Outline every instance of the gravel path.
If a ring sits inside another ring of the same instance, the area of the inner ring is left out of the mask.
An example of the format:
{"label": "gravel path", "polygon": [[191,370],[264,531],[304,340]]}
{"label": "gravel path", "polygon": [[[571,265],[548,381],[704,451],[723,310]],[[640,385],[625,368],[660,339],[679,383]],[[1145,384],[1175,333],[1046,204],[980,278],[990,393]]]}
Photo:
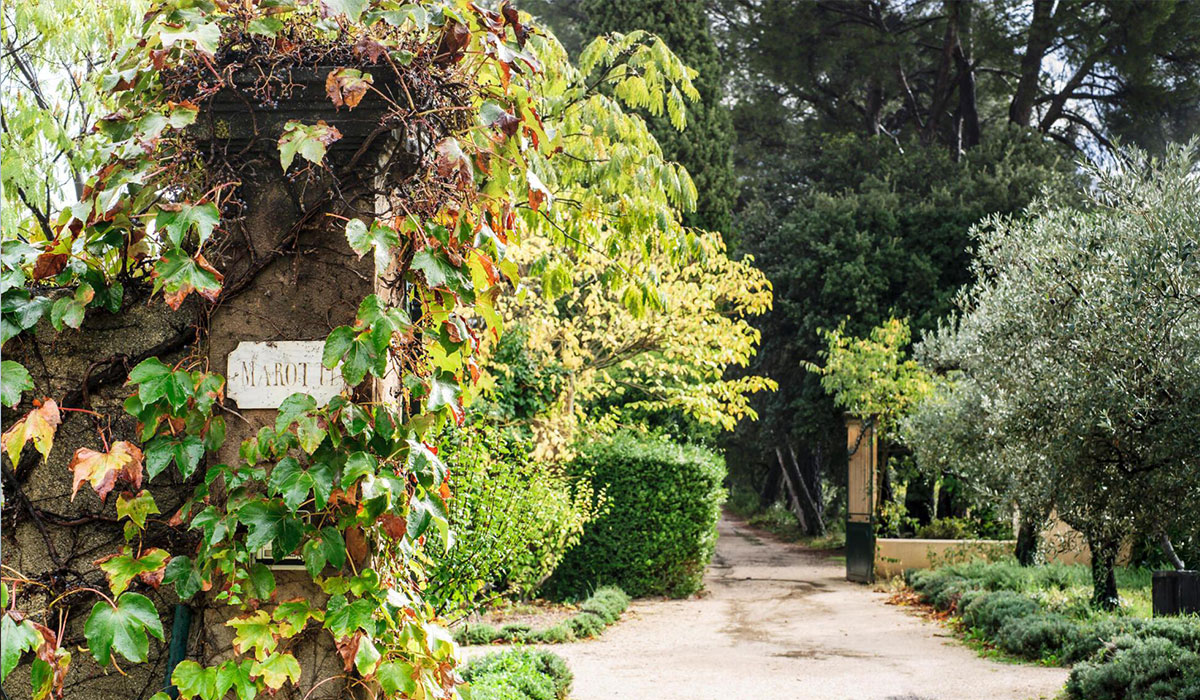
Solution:
{"label": "gravel path", "polygon": [[[648,699],[665,700],[1015,700],[1055,697],[1065,682],[1066,670],[988,661],[954,640],[947,630],[885,603],[885,595],[844,580],[844,565],[824,555],[762,536],[736,520],[722,519],[715,558],[706,578],[706,595],[686,600],[647,600],[635,602],[616,625],[597,640],[549,647],[566,659],[575,676],[573,700]],[[468,657],[496,649],[468,647]]]}

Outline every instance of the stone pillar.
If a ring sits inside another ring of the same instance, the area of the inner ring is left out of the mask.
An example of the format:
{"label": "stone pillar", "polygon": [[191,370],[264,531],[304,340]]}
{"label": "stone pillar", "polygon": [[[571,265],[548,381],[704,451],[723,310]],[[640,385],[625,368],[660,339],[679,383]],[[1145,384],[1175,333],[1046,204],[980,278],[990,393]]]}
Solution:
{"label": "stone pillar", "polygon": [[[210,312],[205,350],[211,369],[228,377],[258,371],[256,381],[270,383],[272,395],[286,396],[296,392],[313,393],[311,384],[329,376],[321,373],[319,345],[336,326],[353,325],[360,301],[381,289],[373,255],[359,257],[348,245],[344,230],[348,218],[360,218],[368,225],[382,204],[376,192],[384,181],[377,171],[394,147],[390,133],[378,125],[386,105],[370,92],[353,112],[337,112],[324,94],[321,71],[311,76],[293,76],[297,91],[272,110],[255,113],[254,132],[249,131],[243,103],[218,96],[209,109],[209,122],[225,124],[211,133],[229,134],[230,143],[241,146],[244,155],[233,165],[240,180],[236,196],[242,203],[242,220],[227,225],[225,239],[210,261],[225,274],[227,291]],[[305,696],[320,680],[344,674],[343,662],[329,633],[312,627],[295,639],[290,649],[303,669],[300,682],[281,691],[281,697],[336,698],[348,693],[345,682],[327,682]],[[288,117],[310,125],[320,119],[338,128],[343,137],[330,145],[325,168],[313,166],[308,174],[296,176],[296,166],[284,173],[275,140]],[[279,341],[315,341],[303,368],[291,365],[242,368],[240,360],[231,366],[229,356],[241,343],[269,343]],[[227,398],[227,439],[217,459],[228,464],[237,464],[239,444],[276,419],[276,408],[246,408]],[[223,623],[241,612],[233,607],[212,605],[203,620],[205,643],[189,650],[189,657],[210,666],[231,655],[233,631]],[[319,608],[328,598],[300,565],[269,563],[276,578],[276,601],[303,597]],[[359,399],[377,400],[382,393],[379,381],[358,387]]]}

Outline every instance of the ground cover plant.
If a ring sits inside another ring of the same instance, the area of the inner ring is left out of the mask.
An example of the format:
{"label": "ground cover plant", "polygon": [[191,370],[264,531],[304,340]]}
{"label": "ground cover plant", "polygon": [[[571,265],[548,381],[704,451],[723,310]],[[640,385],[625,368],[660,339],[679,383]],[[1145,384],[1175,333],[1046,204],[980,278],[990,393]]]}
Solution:
{"label": "ground cover plant", "polygon": [[469,684],[471,700],[563,700],[568,697],[573,677],[563,659],[545,650],[515,649],[478,658],[465,665],[461,672],[464,679]]}
{"label": "ground cover plant", "polygon": [[1116,573],[1124,608],[1108,612],[1091,604],[1091,574],[1087,567],[1078,565],[1047,565],[1025,568],[1014,562],[974,562],[906,572],[906,581],[925,603],[949,614],[969,638],[1018,658],[1049,664],[1073,666],[1066,691],[1073,700],[1160,700],[1200,697],[1200,666],[1196,664],[1200,647],[1200,617],[1149,618],[1149,571],[1119,568]]}
{"label": "ground cover plant", "polygon": [[632,596],[659,595],[686,596],[698,591],[715,546],[717,521],[725,494],[721,485],[726,473],[718,456],[700,447],[679,445],[660,438],[625,432],[585,446],[567,468],[569,474],[588,481],[595,493],[605,493],[605,510],[586,525],[582,539],[564,558],[544,589],[551,597],[580,599],[603,585],[616,585]]}
{"label": "ground cover plant", "polygon": [[630,599],[621,589],[611,586],[601,588],[579,604],[577,613],[550,626],[537,629],[528,624],[517,623],[495,626],[491,624],[468,622],[454,631],[455,642],[466,645],[509,643],[551,644],[570,642],[599,636],[606,627],[615,623],[628,606]]}

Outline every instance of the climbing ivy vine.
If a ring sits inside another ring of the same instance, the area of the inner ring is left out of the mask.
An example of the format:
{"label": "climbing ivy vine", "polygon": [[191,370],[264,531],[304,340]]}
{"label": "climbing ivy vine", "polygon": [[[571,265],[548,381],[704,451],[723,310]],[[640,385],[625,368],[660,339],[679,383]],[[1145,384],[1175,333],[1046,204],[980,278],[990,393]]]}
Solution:
{"label": "climbing ivy vine", "polygon": [[[684,169],[666,160],[642,121],[624,108],[641,107],[684,127],[693,74],[656,37],[640,32],[602,37],[572,67],[563,49],[506,2],[491,10],[463,1],[404,3],[391,0],[171,0],[150,6],[134,36],[86,84],[90,105],[108,110],[79,135],[53,129],[55,145],[87,152],[95,163],[70,204],[40,206],[29,172],[5,171],[6,199],[19,198],[28,210],[3,232],[2,341],[37,333],[87,333],[90,315],[125,313],[135,290],[147,290],[172,309],[219,302],[229,295],[223,272],[209,260],[240,214],[235,162],[205,151],[205,142],[220,136],[199,119],[205,105],[249,68],[263,69],[250,90],[266,107],[287,87],[272,81],[277,67],[323,66],[330,110],[354,110],[369,93],[391,102],[378,131],[404,127],[429,137],[417,178],[388,192],[402,211],[384,217],[346,220],[349,247],[388,272],[389,290],[363,298],[353,324],[336,327],[325,341],[322,361],[356,389],[395,375],[403,388],[397,405],[361,399],[369,391],[349,391],[321,406],[309,395],[295,394],[281,405],[276,421],[241,443],[229,464],[215,459],[225,442],[224,378],[209,370],[203,356],[147,357],[127,372],[125,412],[137,422],[137,436],[115,439],[111,417],[97,415],[98,445],[78,449],[69,461],[73,495],[113,502],[125,544],[97,561],[109,588],[61,587],[6,568],[0,590],[4,644],[0,680],[28,661],[34,697],[62,697],[72,658],[63,634],[66,599],[94,598],[83,628],[88,654],[117,673],[148,660],[150,639],[165,639],[159,611],[140,590],[170,585],[184,602],[201,596],[239,611],[225,623],[232,631],[232,654],[215,666],[185,659],[171,675],[181,697],[250,699],[300,682],[302,669],[291,645],[306,629],[327,632],[345,661],[345,681],[389,697],[442,698],[457,695],[456,647],[422,597],[425,534],[436,528],[447,543],[446,499],[452,497],[448,468],[424,437],[447,421],[459,422],[478,375],[474,355],[482,336],[502,332],[494,298],[522,276],[507,250],[531,234],[559,246],[537,262],[550,298],[568,289],[574,249],[615,257],[683,260],[699,251],[702,238],[679,224],[679,212],[695,206],[696,191]],[[2,436],[14,470],[28,447],[48,460],[64,411],[94,412],[33,394],[33,378],[19,362],[3,361],[3,405],[22,411]],[[335,125],[318,120],[283,124],[275,146],[284,174],[334,188],[364,164],[331,162],[329,148],[344,136]],[[306,599],[276,600],[274,573],[258,557],[265,547],[278,557],[296,555],[329,602],[317,609]],[[631,310],[662,306],[655,283],[620,264],[604,275]],[[193,488],[177,512],[162,513],[152,491],[155,479],[172,469]],[[147,538],[148,522],[164,522],[186,534],[187,547],[169,552]],[[21,603],[28,589],[54,588],[49,604],[32,610]],[[376,87],[384,78],[401,82],[408,100],[394,103]]]}

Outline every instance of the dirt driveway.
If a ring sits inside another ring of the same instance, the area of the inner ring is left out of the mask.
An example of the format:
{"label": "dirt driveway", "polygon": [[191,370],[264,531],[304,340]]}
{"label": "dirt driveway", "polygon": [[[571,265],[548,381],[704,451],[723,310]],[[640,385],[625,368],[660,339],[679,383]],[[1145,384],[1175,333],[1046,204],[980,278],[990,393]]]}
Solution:
{"label": "dirt driveway", "polygon": [[[575,676],[572,698],[576,700],[642,699],[651,700],[1019,700],[1055,697],[1065,682],[1066,670],[989,662],[954,640],[945,629],[883,603],[887,596],[844,580],[844,565],[825,556],[762,536],[738,521],[722,519],[715,558],[706,578],[707,594],[681,601],[653,600],[635,602],[619,623],[597,640],[549,647],[566,659]],[[490,651],[472,646],[469,657]]]}

